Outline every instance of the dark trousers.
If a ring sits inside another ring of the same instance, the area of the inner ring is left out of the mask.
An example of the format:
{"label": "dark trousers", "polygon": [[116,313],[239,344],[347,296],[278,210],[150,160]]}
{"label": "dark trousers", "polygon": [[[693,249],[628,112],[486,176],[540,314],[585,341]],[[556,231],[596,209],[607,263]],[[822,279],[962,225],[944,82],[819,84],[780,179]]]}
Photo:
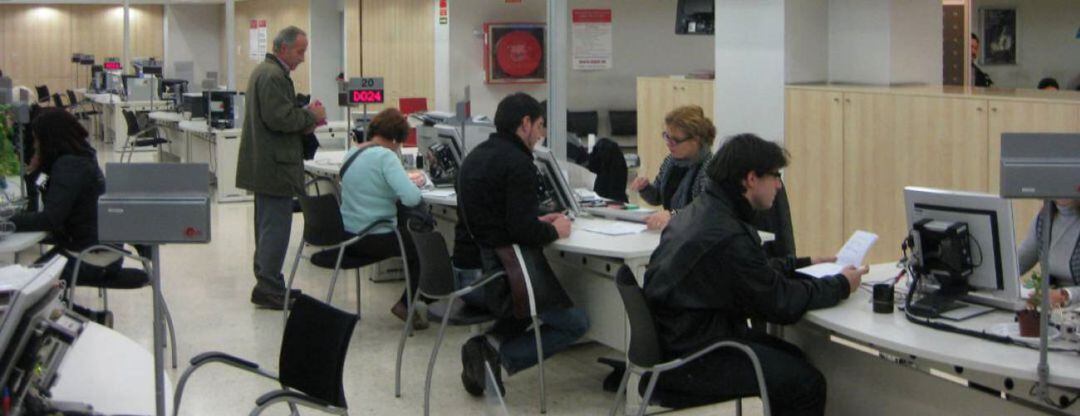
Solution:
{"label": "dark trousers", "polygon": [[[658,380],[654,397],[660,400],[662,405],[674,407],[688,407],[759,395],[757,380],[751,361],[740,351],[728,348],[720,348],[679,368],[662,373]],[[795,415],[823,415],[826,401],[826,382],[823,375],[811,365],[798,347],[777,338],[762,333],[754,332],[741,341],[756,353],[761,364],[768,391],[771,411],[774,416]],[[642,393],[647,385],[644,380],[640,385]]]}
{"label": "dark trousers", "polygon": [[[375,261],[379,261],[394,257],[400,257],[401,253],[396,234],[392,233],[369,234],[355,243],[347,247],[345,255],[350,257],[367,258]],[[406,251],[406,265],[409,275],[408,284],[411,291],[414,295],[418,288],[420,266],[414,245],[408,234],[402,230],[401,235]],[[407,292],[402,292],[401,301],[407,304]],[[350,234],[348,238],[355,236]]]}
{"label": "dark trousers", "polygon": [[290,238],[293,214],[292,198],[256,193],[254,200],[254,233],[256,245],[254,256],[253,269],[256,280],[254,291],[267,292],[278,294],[284,293],[285,287],[284,279],[281,272],[284,262]]}

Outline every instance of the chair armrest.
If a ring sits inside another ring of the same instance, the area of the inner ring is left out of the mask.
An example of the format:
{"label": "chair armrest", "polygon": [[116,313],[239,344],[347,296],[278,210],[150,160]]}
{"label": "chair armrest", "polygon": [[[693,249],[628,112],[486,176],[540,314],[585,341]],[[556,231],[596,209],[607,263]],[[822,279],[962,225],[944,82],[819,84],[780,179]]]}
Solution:
{"label": "chair armrest", "polygon": [[207,364],[214,363],[221,363],[254,374],[277,381],[278,377],[277,375],[261,369],[256,363],[225,353],[213,351],[211,352],[205,352],[197,355],[190,360],[190,366],[183,372],[178,381],[175,390],[174,395],[173,416],[178,414],[185,386],[190,376],[197,370]]}
{"label": "chair armrest", "polygon": [[279,389],[264,394],[255,400],[256,408],[251,411],[252,416],[261,414],[263,410],[277,403],[284,402],[303,406],[333,414],[343,415],[347,414],[347,409],[334,406],[324,401],[293,390]]}
{"label": "chair armrest", "polygon": [[664,371],[679,367],[706,355],[719,348],[732,348],[738,350],[746,355],[750,360],[755,371],[756,377],[759,387],[759,395],[762,401],[764,414],[771,415],[766,383],[760,361],[755,352],[746,345],[735,341],[726,340],[717,342],[688,356],[683,357],[653,366],[652,369],[658,373]]}
{"label": "chair armrest", "polygon": [[330,246],[324,247],[324,249],[343,249],[348,246],[354,244],[371,232],[376,227],[380,225],[386,225],[393,226],[393,222],[386,220],[381,220],[373,223],[359,232],[353,237],[340,243]]}
{"label": "chair armrest", "polygon": [[195,366],[199,366],[214,361],[226,363],[233,366],[246,368],[251,370],[255,370],[259,369],[259,365],[251,361],[243,359],[227,353],[215,351],[211,351],[207,352],[201,353],[190,359],[190,365]]}

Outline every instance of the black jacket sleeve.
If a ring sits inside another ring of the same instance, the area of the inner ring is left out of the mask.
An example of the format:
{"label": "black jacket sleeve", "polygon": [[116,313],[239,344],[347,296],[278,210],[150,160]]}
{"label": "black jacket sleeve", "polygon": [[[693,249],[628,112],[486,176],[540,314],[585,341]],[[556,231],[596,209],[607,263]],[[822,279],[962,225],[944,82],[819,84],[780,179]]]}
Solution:
{"label": "black jacket sleeve", "polygon": [[507,177],[506,196],[506,223],[510,241],[519,244],[530,246],[542,246],[550,243],[558,239],[558,233],[553,225],[539,220],[537,208],[539,203],[536,192],[538,185],[538,180],[536,172],[531,163],[514,164]]}
{"label": "black jacket sleeve", "polygon": [[90,162],[81,158],[73,158],[61,157],[54,164],[51,170],[48,187],[42,198],[44,208],[42,212],[22,213],[15,216],[10,220],[15,224],[17,231],[38,231],[59,232],[63,230],[65,220],[71,215],[73,208],[81,192],[96,177],[87,170],[85,164]]}
{"label": "black jacket sleeve", "polygon": [[771,264],[759,247],[755,247],[752,238],[735,238],[712,257],[725,263],[734,278],[735,299],[742,304],[742,309],[763,317],[770,322],[781,324],[791,324],[797,322],[806,311],[833,306],[848,296],[849,288],[847,280],[839,275],[816,279],[798,277],[790,278]]}

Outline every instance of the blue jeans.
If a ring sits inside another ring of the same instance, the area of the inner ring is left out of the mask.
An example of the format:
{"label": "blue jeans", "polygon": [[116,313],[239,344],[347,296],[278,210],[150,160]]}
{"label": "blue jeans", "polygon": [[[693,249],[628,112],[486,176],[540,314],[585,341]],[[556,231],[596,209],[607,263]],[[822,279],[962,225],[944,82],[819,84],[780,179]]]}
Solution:
{"label": "blue jeans", "polygon": [[[499,352],[503,367],[510,375],[538,364],[535,335],[531,328],[531,319],[504,318],[497,321],[490,332],[501,341]],[[566,349],[582,336],[589,328],[588,316],[582,308],[571,308],[550,311],[538,314],[541,321],[541,342],[545,359]],[[457,289],[463,288],[482,277],[482,269],[460,269],[455,267],[454,272]],[[483,288],[462,297],[466,304],[482,308],[486,307]]]}

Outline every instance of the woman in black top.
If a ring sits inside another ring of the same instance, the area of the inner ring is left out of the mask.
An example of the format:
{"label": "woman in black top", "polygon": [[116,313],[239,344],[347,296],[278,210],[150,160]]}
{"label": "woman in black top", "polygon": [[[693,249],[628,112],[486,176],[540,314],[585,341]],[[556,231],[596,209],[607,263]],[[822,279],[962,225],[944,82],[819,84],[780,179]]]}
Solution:
{"label": "woman in black top", "polygon": [[[73,115],[62,109],[46,108],[31,122],[31,131],[34,137],[36,151],[27,170],[37,176],[36,185],[41,189],[43,209],[38,212],[27,212],[18,214],[11,219],[18,231],[47,231],[56,245],[44,258],[49,258],[58,253],[70,258],[61,276],[69,282],[75,266],[75,255],[88,247],[98,244],[97,225],[97,199],[105,190],[104,176],[98,164],[95,151],[87,141],[88,133]],[[118,260],[104,268],[83,264],[80,273],[80,280],[99,278],[120,267],[122,261]]]}
{"label": "woman in black top", "polygon": [[663,161],[657,176],[651,184],[646,177],[636,177],[629,188],[638,192],[643,200],[652,205],[662,205],[664,210],[650,216],[646,222],[650,229],[664,229],[673,214],[687,205],[705,188],[705,168],[712,156],[711,148],[716,134],[716,129],[711,120],[705,116],[701,106],[689,105],[677,108],[666,115],[663,137],[670,153]]}

